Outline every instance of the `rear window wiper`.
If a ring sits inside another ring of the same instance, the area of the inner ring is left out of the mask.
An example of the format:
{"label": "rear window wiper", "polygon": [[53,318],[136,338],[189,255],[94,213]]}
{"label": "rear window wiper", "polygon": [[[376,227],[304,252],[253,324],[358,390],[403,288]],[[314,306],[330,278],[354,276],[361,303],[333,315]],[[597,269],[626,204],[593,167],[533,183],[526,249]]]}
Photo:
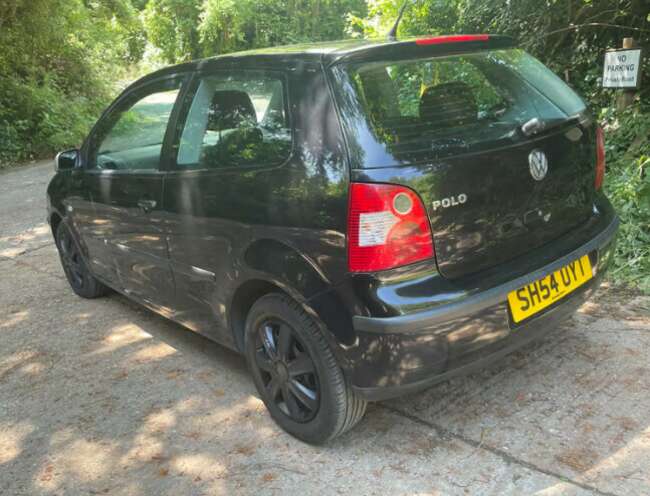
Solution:
{"label": "rear window wiper", "polygon": [[579,122],[579,117],[575,116],[564,119],[543,120],[536,117],[531,119],[520,126],[521,131],[525,136],[530,137],[574,121]]}

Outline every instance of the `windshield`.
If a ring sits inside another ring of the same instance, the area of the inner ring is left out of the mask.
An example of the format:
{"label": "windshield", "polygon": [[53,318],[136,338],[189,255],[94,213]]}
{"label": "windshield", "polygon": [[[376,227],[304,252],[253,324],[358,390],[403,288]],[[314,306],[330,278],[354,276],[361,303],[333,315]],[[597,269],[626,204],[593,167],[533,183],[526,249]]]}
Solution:
{"label": "windshield", "polygon": [[[347,132],[355,134],[363,143],[359,158],[361,167],[376,167],[490,149],[525,139],[520,127],[532,119],[539,119],[546,123],[563,122],[585,111],[585,104],[567,85],[542,64],[522,50],[501,50],[449,56],[392,62],[370,62],[345,65],[337,70],[345,84],[339,88],[339,104],[345,107],[342,113]],[[369,140],[361,138],[364,125],[377,143],[383,146],[383,152],[368,150]],[[351,110],[352,101],[357,109]]]}

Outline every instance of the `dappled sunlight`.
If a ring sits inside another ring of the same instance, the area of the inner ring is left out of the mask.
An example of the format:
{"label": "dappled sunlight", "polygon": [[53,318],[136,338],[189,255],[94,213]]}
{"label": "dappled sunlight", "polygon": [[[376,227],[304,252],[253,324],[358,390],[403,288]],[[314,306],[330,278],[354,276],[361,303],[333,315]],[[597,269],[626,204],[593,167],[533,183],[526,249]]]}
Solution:
{"label": "dappled sunlight", "polygon": [[24,310],[22,311],[18,311],[11,313],[7,316],[3,318],[0,318],[0,329],[14,327],[28,319],[29,311]]}
{"label": "dappled sunlight", "polygon": [[143,330],[142,328],[135,324],[130,323],[128,324],[116,326],[109,330],[108,335],[101,340],[99,347],[91,352],[90,355],[103,354],[113,352],[123,347],[144,341],[152,339],[152,336]]}
{"label": "dappled sunlight", "polygon": [[[648,300],[619,302],[609,293],[584,306],[576,317],[536,345],[502,361],[496,368],[446,383],[421,394],[383,405],[405,411],[423,423],[372,405],[361,425],[324,449],[308,446],[286,435],[270,418],[247,372],[244,358],[116,296],[92,302],[61,293],[65,281],[52,278],[34,294],[38,279],[54,275],[35,271],[49,264],[58,268],[55,250],[38,250],[19,259],[30,263],[5,263],[15,277],[32,276],[31,284],[0,295],[10,309],[0,316],[0,464],[8,494],[109,494],[133,496],[160,494],[244,494],[289,493],[293,487],[304,487],[304,494],[316,494],[329,487],[343,494],[365,493],[378,488],[385,494],[502,494],[504,480],[512,481],[519,494],[562,496],[575,492],[574,480],[609,493],[649,493],[650,425],[642,413],[647,408],[649,319],[636,309],[648,306]],[[457,339],[468,339],[461,324],[454,335]],[[438,424],[452,434],[439,434]],[[57,319],[51,312],[63,308]],[[493,453],[507,453],[507,460]]]}
{"label": "dappled sunlight", "polygon": [[0,257],[15,258],[24,253],[28,249],[43,245],[52,243],[52,235],[48,223],[41,223],[35,227],[15,235],[4,236],[0,236]]}
{"label": "dappled sunlight", "polygon": [[176,422],[176,416],[172,409],[166,409],[164,410],[154,412],[145,418],[144,423],[144,430],[155,433],[162,432],[175,426]]}
{"label": "dappled sunlight", "polygon": [[[443,384],[409,400],[392,402],[400,411],[417,412],[418,416],[500,450],[543,469],[595,487],[607,493],[616,494],[619,487],[645,487],[639,494],[650,494],[650,429],[647,413],[647,392],[650,388],[648,314],[637,311],[649,303],[650,299],[616,301],[616,294],[601,292],[590,304],[583,306],[579,314],[543,339],[484,371]],[[550,486],[535,494],[564,495],[569,488],[564,484]]]}
{"label": "dappled sunlight", "polygon": [[127,361],[127,363],[136,364],[158,361],[175,354],[177,350],[170,346],[164,343],[156,343],[139,350],[131,355]]}
{"label": "dappled sunlight", "polygon": [[645,483],[648,495],[650,492],[650,475],[647,462],[650,458],[650,425],[640,426],[634,420],[627,418],[618,418],[620,441],[625,436],[633,432],[634,436],[619,449],[596,463],[583,475],[587,478],[601,476],[606,473],[615,478],[637,478]]}
{"label": "dappled sunlight", "polygon": [[131,443],[133,447],[125,454],[120,459],[120,464],[125,465],[132,465],[136,462],[141,463],[146,463],[157,462],[166,459],[165,452],[166,442],[161,438],[151,433],[139,433],[134,435]]}
{"label": "dappled sunlight", "polygon": [[554,484],[535,492],[534,495],[537,496],[564,496],[571,491],[571,485],[564,482],[559,482]]}
{"label": "dappled sunlight", "polygon": [[0,423],[0,466],[16,459],[21,454],[23,441],[28,436],[36,429],[30,422],[25,421],[11,424],[4,423]]}
{"label": "dappled sunlight", "polygon": [[194,396],[184,399],[176,404],[175,409],[179,414],[184,413],[191,413],[195,411],[199,410],[204,402],[203,398],[199,396]]}
{"label": "dappled sunlight", "polygon": [[20,371],[27,375],[35,376],[45,371],[46,368],[44,364],[39,362],[33,362],[27,364],[20,369]]}
{"label": "dappled sunlight", "polygon": [[177,428],[177,418],[172,408],[168,408],[154,411],[144,417],[142,423],[137,432],[133,434],[132,448],[125,453],[121,458],[120,464],[126,464],[134,460],[147,463],[154,461],[160,461],[167,458],[166,452],[165,433],[168,429],[173,429]]}
{"label": "dappled sunlight", "polygon": [[46,353],[41,351],[20,351],[12,354],[11,355],[0,360],[0,381],[13,372],[21,372],[24,374],[35,375],[43,371],[46,366],[39,361],[46,356]]}
{"label": "dappled sunlight", "polygon": [[[214,425],[218,425],[225,422],[230,422],[236,419],[245,419],[249,417],[254,413],[260,414],[266,416],[267,414],[266,409],[262,401],[255,396],[249,395],[238,399],[236,403],[229,403],[226,407],[216,408],[211,411],[205,413],[204,420]],[[273,423],[268,425],[275,431]],[[262,438],[263,433],[259,433]]]}
{"label": "dappled sunlight", "polygon": [[177,471],[194,478],[220,478],[226,476],[228,472],[227,468],[223,465],[218,456],[209,456],[205,454],[185,454],[173,458],[170,465]]}
{"label": "dappled sunlight", "polygon": [[42,465],[36,475],[34,485],[42,489],[52,491],[64,488],[64,483],[69,480],[76,480],[91,483],[106,477],[113,469],[114,452],[116,448],[113,443],[103,441],[99,442],[82,439],[74,439],[58,450],[54,451],[53,456]]}

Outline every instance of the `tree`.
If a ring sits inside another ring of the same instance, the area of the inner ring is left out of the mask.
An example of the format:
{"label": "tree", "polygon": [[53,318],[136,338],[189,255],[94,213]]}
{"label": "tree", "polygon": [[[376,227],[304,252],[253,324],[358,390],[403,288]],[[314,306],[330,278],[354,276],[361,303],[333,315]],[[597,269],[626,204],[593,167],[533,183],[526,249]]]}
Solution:
{"label": "tree", "polygon": [[361,0],[149,0],[145,9],[145,22],[148,40],[161,51],[166,62],[184,61],[203,56],[211,56],[239,50],[310,41],[340,39],[346,36],[347,15],[364,16],[366,11],[365,1]]}
{"label": "tree", "polygon": [[128,0],[111,0],[88,2],[80,0],[0,0],[0,163],[8,159],[17,160],[79,142],[88,127],[106,101],[113,81],[106,75],[114,76],[116,69],[141,58],[145,42],[143,29],[136,11]]}
{"label": "tree", "polygon": [[163,58],[170,63],[190,60],[199,57],[201,53],[199,41],[198,27],[200,19],[202,0],[149,0],[144,11],[144,21],[147,33],[147,37],[150,42],[161,50]]}

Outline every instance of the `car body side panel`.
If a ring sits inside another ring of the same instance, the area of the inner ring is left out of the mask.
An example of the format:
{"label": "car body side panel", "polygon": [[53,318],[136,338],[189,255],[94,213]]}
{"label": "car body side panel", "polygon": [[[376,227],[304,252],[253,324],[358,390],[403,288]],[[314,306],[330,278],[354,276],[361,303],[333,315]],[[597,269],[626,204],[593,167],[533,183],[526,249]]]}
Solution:
{"label": "car body side panel", "polygon": [[[164,313],[169,313],[168,308],[173,305],[174,285],[167,255],[166,231],[159,206],[162,200],[163,174],[154,171],[147,173],[115,173],[86,171],[86,179],[93,201],[94,213],[92,238],[96,249],[91,251],[91,263],[94,271],[108,261],[114,261],[114,273],[104,278],[112,284],[116,285],[140,300],[146,300],[149,304],[161,307]],[[150,211],[144,211],[139,204],[143,200],[154,202],[156,206]]]}
{"label": "car body side panel", "polygon": [[[281,286],[290,287],[305,300],[324,291],[345,277],[346,255],[345,234],[348,174],[340,132],[325,78],[319,64],[304,64],[287,71],[290,113],[294,134],[293,153],[286,163],[273,167],[260,166],[189,171],[171,170],[165,180],[163,202],[168,232],[169,253],[176,284],[176,319],[191,328],[224,341],[232,342],[228,305],[237,288],[250,280],[275,281]],[[206,68],[206,74],[227,68]]]}

